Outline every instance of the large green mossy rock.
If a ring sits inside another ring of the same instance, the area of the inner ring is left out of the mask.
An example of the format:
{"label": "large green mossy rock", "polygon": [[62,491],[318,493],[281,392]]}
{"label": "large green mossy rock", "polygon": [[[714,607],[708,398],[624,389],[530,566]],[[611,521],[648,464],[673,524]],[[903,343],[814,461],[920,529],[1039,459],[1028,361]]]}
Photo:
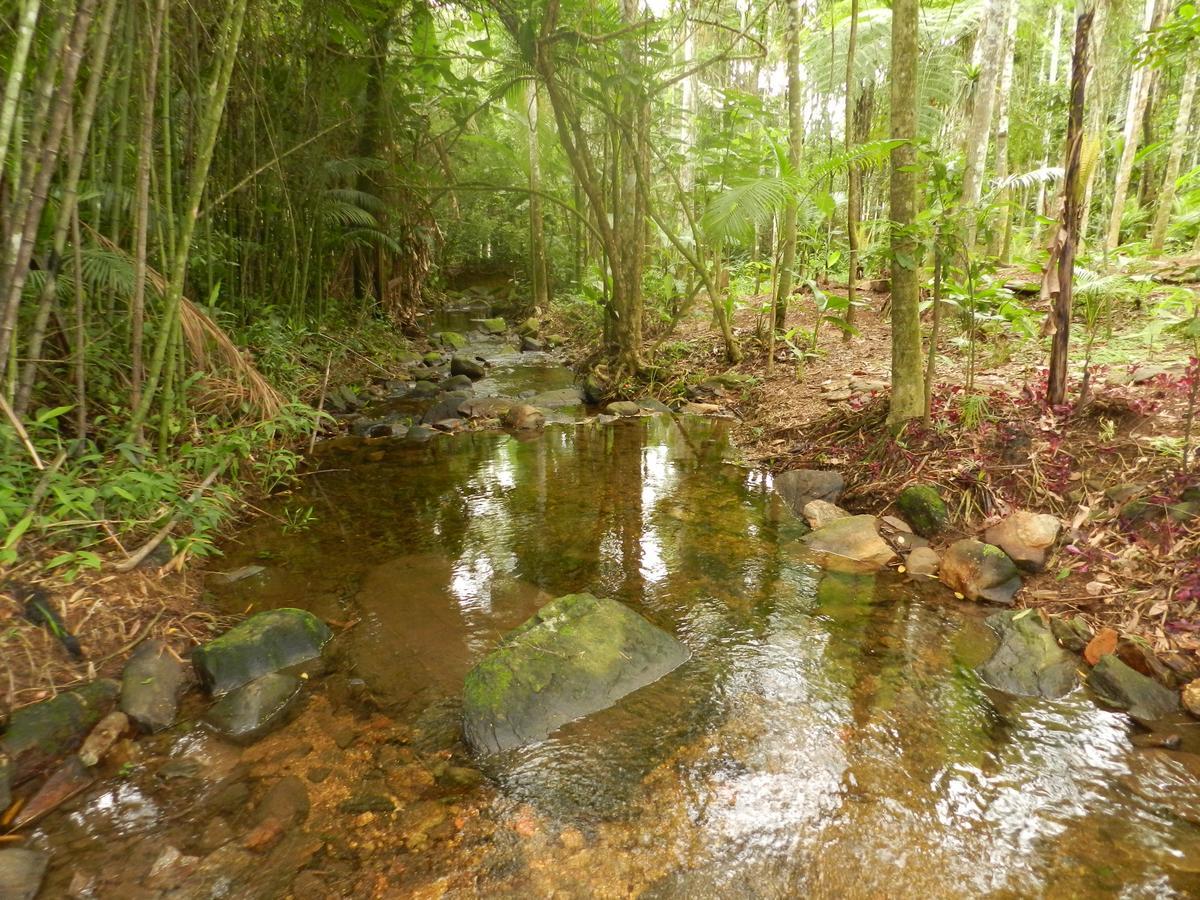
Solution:
{"label": "large green mossy rock", "polygon": [[1052,631],[1035,611],[1002,611],[988,617],[987,623],[1001,639],[994,653],[979,669],[980,676],[991,686],[1011,694],[1057,698],[1069,693],[1077,684],[1078,658],[1060,647]]}
{"label": "large green mossy rock", "polygon": [[214,695],[222,695],[265,675],[317,658],[332,635],[328,626],[310,612],[292,608],[282,608],[256,614],[224,634],[194,651],[192,657],[193,664],[203,685]]}
{"label": "large green mossy rock", "polygon": [[896,504],[903,517],[920,536],[933,537],[945,529],[949,521],[949,513],[945,503],[936,489],[930,485],[914,484],[904,489],[897,497]]}
{"label": "large green mossy rock", "polygon": [[1167,717],[1178,711],[1180,707],[1178,695],[1152,679],[1138,672],[1123,662],[1114,654],[1108,654],[1101,657],[1088,676],[1087,683],[1102,704],[1126,712],[1137,721],[1150,722]]}
{"label": "large green mossy rock", "polygon": [[40,771],[59,758],[73,751],[79,746],[95,724],[112,709],[119,692],[118,682],[102,679],[60,694],[53,698],[21,708],[12,714],[8,727],[0,741],[0,758],[8,757],[11,783],[17,784]]}
{"label": "large green mossy rock", "polygon": [[504,319],[500,317],[493,317],[484,319],[479,321],[479,328],[486,334],[498,335],[506,333],[507,325]]}
{"label": "large green mossy rock", "polygon": [[612,705],[621,697],[662,677],[684,662],[690,653],[678,640],[619,602],[584,593],[557,597],[511,633],[467,674],[464,691],[464,734],[469,745],[478,753],[498,752],[543,739],[561,725]]}
{"label": "large green mossy rock", "polygon": [[468,342],[465,336],[459,333],[451,331],[443,331],[432,336],[442,345],[456,350],[466,347]]}

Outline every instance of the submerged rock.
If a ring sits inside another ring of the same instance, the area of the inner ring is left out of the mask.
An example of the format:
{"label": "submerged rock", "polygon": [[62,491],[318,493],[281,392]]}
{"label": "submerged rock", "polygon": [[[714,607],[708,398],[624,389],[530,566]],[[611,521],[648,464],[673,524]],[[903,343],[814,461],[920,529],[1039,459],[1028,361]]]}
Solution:
{"label": "submerged rock", "polygon": [[471,390],[473,385],[471,378],[467,375],[463,374],[458,374],[445,379],[441,384],[441,389],[445,391]]}
{"label": "submerged rock", "polygon": [[983,537],[986,542],[1000,547],[1020,568],[1030,571],[1039,572],[1044,570],[1049,552],[1057,541],[1061,530],[1061,524],[1056,517],[1046,514],[1037,514],[1022,510],[1013,513],[1001,522],[987,529]]}
{"label": "submerged rock", "polygon": [[530,403],[534,406],[545,409],[555,409],[583,404],[584,400],[582,392],[576,387],[570,387],[537,394],[530,399]]}
{"label": "submerged rock", "polygon": [[834,504],[824,500],[812,500],[803,507],[803,517],[812,529],[819,529],[836,520],[849,517],[850,513]]}
{"label": "submerged rock", "polygon": [[276,672],[265,675],[230,692],[215,703],[204,716],[204,722],[218,734],[238,743],[249,743],[262,737],[284,722],[300,696],[301,680],[293,676]]}
{"label": "submerged rock", "polygon": [[467,676],[464,689],[464,732],[468,743],[477,753],[497,752],[540,740],[565,723],[613,705],[621,697],[662,677],[684,662],[690,653],[678,640],[617,601],[588,594],[572,594],[555,599],[502,639],[498,647],[482,659]]}
{"label": "submerged rock", "polygon": [[319,657],[324,646],[333,636],[328,626],[309,611],[291,608],[282,608],[256,614],[219,637],[193,651],[192,662],[202,683],[215,695],[225,694],[260,677]]}
{"label": "submerged rock", "polygon": [[972,600],[983,600],[1010,605],[1022,583],[1016,566],[1008,556],[997,547],[974,540],[966,539],[955,542],[950,546],[942,558],[939,573],[940,580],[953,590]]}
{"label": "submerged rock", "polygon": [[7,900],[33,900],[40,891],[49,860],[49,854],[20,847],[13,847],[6,849],[0,849],[0,898]]}
{"label": "submerged rock", "polygon": [[896,500],[896,505],[916,533],[927,538],[935,536],[944,530],[949,520],[949,513],[944,501],[935,487],[925,484],[913,484],[901,491]]}
{"label": "submerged rock", "polygon": [[546,349],[541,341],[531,336],[522,336],[520,339],[520,350],[523,352],[539,352]]}
{"label": "submerged rock", "polygon": [[808,535],[805,539],[811,549],[820,555],[823,566],[834,571],[849,572],[870,572],[885,566],[894,558],[895,554],[890,545],[879,536],[875,516],[858,515],[837,519]]}
{"label": "submerged rock", "polygon": [[421,425],[432,425],[450,419],[462,418],[460,410],[461,405],[465,399],[469,399],[465,392],[456,391],[447,394],[425,412],[421,419]]}
{"label": "submerged rock", "polygon": [[1000,643],[990,659],[978,669],[985,683],[1011,694],[1057,698],[1069,693],[1077,684],[1077,658],[1059,646],[1051,630],[1035,611],[1025,610],[1020,612],[1008,611],[1000,612],[988,617],[987,624],[1000,636]]}
{"label": "submerged rock", "polygon": [[486,374],[486,364],[479,358],[456,354],[451,359],[450,369],[452,376],[465,376],[473,380],[482,379]]}
{"label": "submerged rock", "polygon": [[482,398],[472,398],[461,402],[458,409],[461,414],[471,419],[499,419],[516,404],[512,399],[501,397],[484,397]]}
{"label": "submerged rock", "polygon": [[120,709],[143,731],[156,732],[169,727],[174,723],[178,710],[179,700],[189,681],[187,669],[171,652],[165,643],[159,640],[150,640],[142,643],[128,661],[122,673]]}
{"label": "submerged rock", "polygon": [[778,474],[773,479],[773,488],[797,516],[802,516],[804,507],[813,500],[822,500],[836,504],[844,488],[844,479],[840,472],[829,470],[794,469]]}
{"label": "submerged rock", "polygon": [[404,399],[431,399],[440,393],[440,389],[437,384],[432,381],[424,380],[420,380],[415,383],[412,388],[404,395]]}
{"label": "submerged rock", "polygon": [[545,417],[541,411],[533,406],[525,404],[514,405],[502,415],[501,421],[504,426],[515,430],[532,430],[540,428],[545,424]]}
{"label": "submerged rock", "polygon": [[1102,704],[1117,709],[1126,711],[1134,718],[1141,721],[1151,721],[1163,718],[1177,712],[1179,708],[1179,698],[1175,693],[1148,677],[1139,673],[1124,663],[1114,654],[1108,654],[1101,657],[1088,675],[1087,683]]}
{"label": "submerged rock", "polygon": [[8,727],[0,741],[0,757],[8,756],[12,784],[17,784],[40,771],[57,759],[77,749],[94,726],[113,708],[120,686],[113,680],[101,679],[44,701],[21,708],[11,715]]}

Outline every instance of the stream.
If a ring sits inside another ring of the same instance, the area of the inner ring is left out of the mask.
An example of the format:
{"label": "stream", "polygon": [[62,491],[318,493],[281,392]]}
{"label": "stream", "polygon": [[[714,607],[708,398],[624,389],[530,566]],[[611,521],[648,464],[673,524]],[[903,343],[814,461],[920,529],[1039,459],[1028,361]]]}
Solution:
{"label": "stream", "polygon": [[[215,567],[263,566],[263,573],[214,592],[219,607],[232,614],[284,606],[302,606],[338,626],[326,673],[312,675],[303,707],[290,725],[247,748],[229,746],[194,726],[204,706],[193,697],[186,722],[127,748],[105,781],[40,824],[30,844],[53,854],[44,897],[604,896],[683,897],[1180,897],[1200,894],[1200,755],[1135,747],[1130,720],[1098,708],[1082,689],[1059,701],[1008,697],[984,687],[973,670],[995,646],[983,608],[895,577],[826,575],[804,555],[801,525],[773,493],[769,475],[736,465],[725,420],[664,414],[600,423],[566,405],[536,434],[477,431],[419,439],[341,439],[322,444],[300,485],[231,537]],[[503,635],[556,595],[581,591],[619,599],[686,643],[692,658],[670,675],[530,746],[484,759],[473,759],[460,739],[462,677]],[[572,374],[547,355],[521,354],[497,341],[473,346],[494,365],[475,393],[513,396],[569,388]],[[288,824],[281,834],[262,834],[264,806]]]}

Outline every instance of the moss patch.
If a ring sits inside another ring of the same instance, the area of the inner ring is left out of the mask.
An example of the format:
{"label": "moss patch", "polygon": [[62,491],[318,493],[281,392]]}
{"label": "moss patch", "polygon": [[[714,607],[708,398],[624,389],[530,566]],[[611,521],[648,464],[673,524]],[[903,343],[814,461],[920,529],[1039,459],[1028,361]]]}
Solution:
{"label": "moss patch", "polygon": [[918,534],[928,538],[941,533],[946,527],[949,521],[949,512],[937,489],[929,485],[917,484],[906,488],[897,496],[896,505],[906,520]]}

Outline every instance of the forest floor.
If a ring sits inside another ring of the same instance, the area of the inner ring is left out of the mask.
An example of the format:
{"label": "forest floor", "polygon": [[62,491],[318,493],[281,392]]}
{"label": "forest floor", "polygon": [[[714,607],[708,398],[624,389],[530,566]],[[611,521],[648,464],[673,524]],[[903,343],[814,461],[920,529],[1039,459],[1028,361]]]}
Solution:
{"label": "forest floor", "polygon": [[[1038,342],[1015,339],[981,343],[970,392],[965,349],[944,341],[939,349],[931,426],[913,423],[896,442],[888,441],[886,385],[890,379],[890,325],[882,310],[887,294],[867,293],[857,321],[858,333],[848,340],[826,325],[818,353],[799,364],[790,346],[777,347],[771,373],[766,372],[766,349],[757,336],[758,316],[752,308],[735,315],[735,332],[747,357],[731,368],[706,317],[687,321],[674,332],[672,354],[688,361],[660,391],[675,396],[688,385],[697,398],[721,403],[739,420],[734,432],[746,462],[777,471],[795,468],[837,468],[847,479],[841,504],[851,511],[884,515],[903,487],[916,482],[936,484],[951,509],[953,526],[934,548],[976,535],[1016,508],[1053,514],[1066,526],[1061,547],[1045,573],[1027,577],[1017,604],[1083,617],[1094,628],[1106,626],[1144,641],[1161,657],[1193,674],[1200,665],[1200,510],[1197,475],[1183,473],[1181,453],[1190,386],[1187,347],[1181,343],[1145,344],[1143,315],[1120,309],[1101,364],[1093,364],[1087,402],[1051,415],[1042,404],[1046,385],[1045,352]],[[719,396],[697,396],[695,385],[707,377],[731,370],[755,377],[751,386]],[[813,328],[812,304],[799,298],[790,311],[787,327]],[[1070,397],[1078,399],[1083,360],[1072,361]],[[953,322],[942,333],[959,333]]]}

